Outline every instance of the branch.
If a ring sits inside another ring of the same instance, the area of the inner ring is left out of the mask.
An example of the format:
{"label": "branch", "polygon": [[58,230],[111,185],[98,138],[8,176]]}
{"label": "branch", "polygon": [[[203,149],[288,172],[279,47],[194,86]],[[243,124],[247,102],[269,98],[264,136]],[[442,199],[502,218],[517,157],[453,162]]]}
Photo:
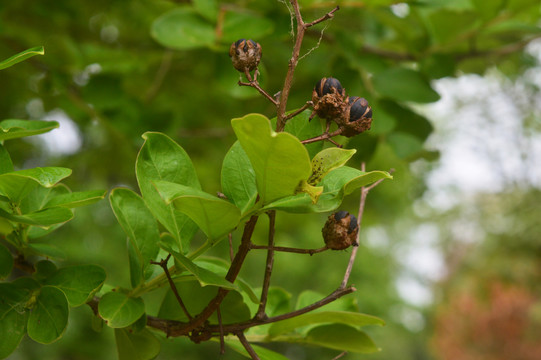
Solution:
{"label": "branch", "polygon": [[236,334],[242,344],[253,360],[260,360],[260,358],[252,347],[247,340],[243,332],[240,332]]}
{"label": "branch", "polygon": [[327,246],[321,247],[323,248],[311,249],[305,249],[286,247],[278,247],[274,246],[271,248],[269,246],[259,245],[251,245],[251,249],[263,249],[267,250],[272,249],[274,251],[285,252],[296,253],[314,255],[312,254],[319,253],[325,251],[329,249]]}
{"label": "branch", "polygon": [[307,144],[316,142],[320,141],[324,141],[326,140],[331,142],[335,145],[339,147],[342,147],[342,145],[338,143],[331,139],[332,137],[340,135],[342,132],[342,128],[339,128],[332,133],[330,133],[326,132],[321,135],[301,141],[302,144]]}
{"label": "branch", "polygon": [[268,243],[266,264],[264,277],[261,296],[260,304],[257,312],[254,319],[262,319],[266,317],[265,310],[267,301],[268,291],[270,283],[270,279],[273,267],[274,257],[274,248],[275,224],[276,212],[271,210],[268,214],[269,218],[269,228]]}
{"label": "branch", "polygon": [[246,68],[244,72],[245,75],[248,80],[248,82],[244,82],[240,81],[238,83],[239,86],[248,86],[252,87],[256,89],[265,97],[270,101],[276,106],[278,106],[278,102],[269,94],[263,89],[260,86],[255,75],[257,74],[257,68],[253,79],[250,73],[247,68]]}
{"label": "branch", "polygon": [[180,306],[187,317],[187,318],[191,320],[193,319],[191,315],[190,315],[181,298],[168,270],[167,263],[171,256],[171,254],[170,254],[165,258],[167,259],[162,259],[160,262],[152,261],[150,263],[155,265],[159,265],[163,270],[166,276],[170,286]]}
{"label": "branch", "polygon": [[298,63],[302,42],[307,28],[322,22],[333,17],[334,13],[339,10],[338,6],[322,17],[310,23],[305,24],[300,12],[298,2],[297,0],[289,0],[293,8],[297,24],[296,37],[291,59],[289,60],[288,69],[280,95],[280,99],[278,103],[276,132],[280,132],[284,129],[286,121],[287,121],[286,116],[287,103],[293,80],[295,69]]}

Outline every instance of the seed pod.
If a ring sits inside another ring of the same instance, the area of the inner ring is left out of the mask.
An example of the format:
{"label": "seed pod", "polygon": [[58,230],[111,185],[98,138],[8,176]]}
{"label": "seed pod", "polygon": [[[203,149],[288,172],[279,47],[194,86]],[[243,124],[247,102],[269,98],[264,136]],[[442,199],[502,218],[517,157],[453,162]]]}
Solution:
{"label": "seed pod", "polygon": [[353,122],[365,118],[372,119],[372,112],[371,108],[368,104],[368,102],[365,98],[355,97],[350,96],[348,99],[349,109],[349,122]]}
{"label": "seed pod", "polygon": [[356,240],[359,229],[356,217],[350,214],[346,211],[340,211],[330,215],[322,230],[324,240],[327,247],[334,250],[342,250],[356,244]]}
{"label": "seed pod", "polygon": [[323,78],[319,80],[315,87],[314,91],[315,91],[318,97],[321,97],[327,94],[331,94],[335,92],[335,91],[340,94],[344,93],[343,92],[343,89],[340,83],[336,78],[331,77],[329,78]]}
{"label": "seed pod", "polygon": [[232,60],[234,68],[240,72],[244,72],[245,70],[252,71],[256,69],[261,59],[262,55],[262,50],[260,44],[252,40],[240,39],[234,43],[230,46],[229,55]]}

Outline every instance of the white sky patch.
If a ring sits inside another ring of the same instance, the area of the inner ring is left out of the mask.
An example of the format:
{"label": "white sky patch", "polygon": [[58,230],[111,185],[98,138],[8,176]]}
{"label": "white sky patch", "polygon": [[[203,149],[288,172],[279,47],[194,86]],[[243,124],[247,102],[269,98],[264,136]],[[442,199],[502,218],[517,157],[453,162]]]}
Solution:
{"label": "white sky patch", "polygon": [[41,142],[48,153],[53,156],[70,155],[79,151],[82,146],[82,137],[79,129],[73,120],[69,118],[65,112],[59,109],[55,109],[45,115],[42,119],[45,120],[53,120],[59,123],[60,127],[47,133],[39,135],[35,137],[39,142]]}

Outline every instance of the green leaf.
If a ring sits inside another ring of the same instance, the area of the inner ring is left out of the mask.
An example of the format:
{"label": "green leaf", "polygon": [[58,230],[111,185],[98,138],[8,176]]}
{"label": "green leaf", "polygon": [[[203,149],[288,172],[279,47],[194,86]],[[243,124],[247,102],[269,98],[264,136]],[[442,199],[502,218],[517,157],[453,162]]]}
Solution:
{"label": "green leaf", "polygon": [[302,180],[307,180],[311,173],[311,166],[307,150],[296,137],[287,133],[275,133],[270,126],[270,122],[265,116],[258,114],[251,114],[231,121],[235,133],[251,162],[256,175],[258,192],[263,205],[277,199],[294,194]]}
{"label": "green leaf", "polygon": [[22,214],[32,213],[42,209],[46,208],[46,204],[54,197],[69,194],[70,192],[69,188],[65,184],[59,183],[54,186],[49,188],[38,186],[33,189],[24,199],[22,199],[19,205]]}
{"label": "green leaf", "polygon": [[420,153],[423,149],[423,142],[417,138],[412,135],[405,133],[398,132],[394,132],[387,137],[387,141],[390,145],[399,158],[404,159],[411,159]]}
{"label": "green leaf", "polygon": [[179,7],[164,14],[157,18],[152,25],[151,30],[151,35],[156,41],[162,45],[173,49],[184,50],[206,47],[213,45],[215,41],[215,30],[213,26],[198,15],[192,8],[186,7]]}
{"label": "green leaf", "polygon": [[103,199],[108,191],[97,190],[93,191],[74,192],[56,196],[52,198],[46,203],[45,207],[49,207],[60,206],[70,208],[74,208],[89,205],[99,201]]}
{"label": "green leaf", "polygon": [[312,160],[312,173],[307,182],[312,185],[317,185],[330,171],[342,166],[356,153],[356,149],[345,149],[334,147],[321,150]]}
{"label": "green leaf", "polygon": [[161,345],[159,340],[148,330],[144,330],[136,332],[128,331],[128,329],[115,329],[115,337],[117,346],[118,358],[120,360],[147,360],[154,359],[159,354]]}
{"label": "green leaf", "polygon": [[35,306],[30,313],[27,324],[27,328],[28,336],[37,342],[45,344],[51,343],[59,339],[63,334],[67,326],[69,313],[68,302],[63,292],[57,288],[52,286],[43,286],[36,298]]}
{"label": "green leaf", "polygon": [[354,168],[343,166],[333,170],[325,177],[321,183],[324,189],[316,204],[313,204],[309,196],[305,194],[300,194],[280,199],[265,206],[263,210],[277,209],[297,213],[320,212],[325,212],[332,211],[339,207],[344,197],[359,188],[370,184],[381,179],[393,179],[389,173],[382,171],[372,171],[366,173]]}
{"label": "green leaf", "polygon": [[305,343],[325,347],[342,351],[346,351],[356,353],[372,353],[380,350],[374,343],[365,333],[350,326],[341,324],[334,324],[330,325],[323,325],[312,329],[307,335],[304,341]]}
{"label": "green leaf", "polygon": [[123,229],[130,241],[138,263],[134,264],[138,270],[133,274],[138,274],[137,278],[132,278],[132,286],[137,286],[143,278],[146,270],[151,265],[150,261],[155,259],[158,254],[159,248],[158,244],[160,237],[158,225],[150,211],[146,206],[142,198],[129,189],[117,188],[111,192],[110,201],[113,211]]}
{"label": "green leaf", "polygon": [[94,265],[77,265],[75,266],[65,267],[58,270],[45,280],[45,284],[55,286],[64,292],[71,307],[75,307],[84,304],[98,291],[105,281],[106,275],[105,271],[101,267]]}
{"label": "green leaf", "polygon": [[39,281],[42,282],[47,278],[57,271],[57,267],[56,264],[51,261],[47,260],[40,260],[40,261],[36,263],[34,267],[36,271],[33,275],[34,278]]}
{"label": "green leaf", "polygon": [[240,210],[234,205],[227,201],[206,193],[198,189],[173,183],[162,181],[155,181],[156,188],[167,204],[173,203],[176,209],[183,212],[191,218],[207,236],[211,241],[215,241],[221,238],[233,230],[239,223],[241,216]]}
{"label": "green leaf", "polygon": [[383,320],[373,316],[359,313],[340,311],[322,311],[320,312],[312,312],[278,322],[272,324],[269,330],[269,336],[273,337],[290,332],[298,328],[313,324],[329,324],[338,323],[358,327],[370,325],[379,325],[383,326],[385,324]]}
{"label": "green leaf", "polygon": [[116,328],[122,328],[130,325],[139,319],[145,312],[145,306],[143,300],[140,298],[133,298],[123,293],[117,292],[110,292],[103,295],[98,305],[98,310],[100,315],[107,323],[109,327]]}
{"label": "green leaf", "polygon": [[212,22],[215,22],[217,18],[219,10],[217,0],[192,0],[193,6],[196,11],[208,20]]}
{"label": "green leaf", "polygon": [[38,226],[42,227],[46,229],[52,225],[64,223],[72,219],[74,215],[70,209],[61,207],[54,207],[22,215],[16,215],[10,214],[1,209],[0,210],[0,215],[12,221],[24,224]]}
{"label": "green leaf", "polygon": [[[263,347],[258,345],[250,344],[261,360],[289,360],[285,356]],[[226,340],[226,344],[239,354],[243,355],[248,358],[252,358],[238,339],[229,336]]]}
{"label": "green leaf", "polygon": [[23,215],[14,215],[9,213],[2,209],[0,209],[0,216],[10,220],[16,222],[24,224],[46,227],[56,224],[67,222],[73,218],[73,213],[70,209],[61,207],[53,207]]}
{"label": "green leaf", "polygon": [[51,244],[43,243],[36,243],[32,242],[27,245],[33,252],[34,254],[48,257],[58,259],[66,259],[66,253],[62,249],[57,246]]}
{"label": "green leaf", "polygon": [[48,132],[54,129],[59,127],[59,123],[55,121],[26,120],[25,120],[9,119],[0,122],[0,141],[31,136],[40,134]]}
{"label": "green leaf", "polygon": [[177,240],[180,251],[185,254],[189,249],[190,240],[197,230],[197,225],[185,214],[175,209],[173,204],[166,205],[151,181],[160,180],[167,181],[200,189],[199,181],[193,165],[189,157],[182,147],[175,143],[172,139],[161,133],[148,132],[143,135],[145,141],[138,155],[136,163],[136,176],[143,199],[154,216],[173,236]]}
{"label": "green leaf", "polygon": [[255,203],[257,196],[256,176],[249,159],[241,145],[240,142],[236,141],[225,156],[222,166],[221,177],[222,190],[226,197],[231,201],[244,213]]}
{"label": "green leaf", "polygon": [[0,244],[0,279],[4,279],[8,277],[11,273],[14,264],[13,257],[10,251],[2,244]]}
{"label": "green leaf", "polygon": [[404,68],[396,67],[374,75],[373,81],[374,87],[381,95],[387,97],[401,101],[409,101],[423,103],[435,102],[440,98],[439,94],[431,87],[429,82],[424,78],[422,74],[416,71]]}
{"label": "green leaf", "polygon": [[10,156],[8,152],[2,144],[0,144],[0,174],[8,173],[14,171],[13,164]]}
{"label": "green leaf", "polygon": [[[311,110],[306,110],[288,121],[285,126],[284,131],[289,133],[301,140],[305,140],[322,134],[323,130],[321,122],[318,118],[309,121],[309,118],[312,112]],[[305,145],[310,157],[313,158],[317,153],[323,149],[324,143],[322,142],[316,142]],[[275,118],[271,119],[271,123],[275,123]]]}
{"label": "green leaf", "polygon": [[63,179],[71,175],[71,170],[66,168],[54,167],[46,167],[44,168],[39,167],[30,169],[17,171],[6,173],[0,175],[0,193],[6,196],[11,200],[15,202],[18,202],[37,186],[51,187]]}
{"label": "green leaf", "polygon": [[161,244],[162,248],[173,256],[177,264],[179,264],[190,273],[194,275],[199,282],[202,287],[209,285],[212,285],[232,290],[238,290],[238,287],[232,283],[228,281],[223,277],[213,272],[201,267],[197,265],[188,258],[181,254],[173,250],[164,244]]}
{"label": "green leaf", "polygon": [[44,49],[43,45],[38,47],[34,47],[23,51],[7,59],[0,62],[0,70],[10,67],[16,64],[36,55],[44,55]]}
{"label": "green leaf", "polygon": [[272,32],[274,27],[274,22],[264,17],[258,16],[257,14],[237,11],[228,11],[225,15],[223,26],[223,32],[221,40],[226,43],[230,43],[242,38],[244,38],[249,34],[250,39],[257,40]]}
{"label": "green leaf", "polygon": [[27,320],[28,313],[24,311],[24,304],[28,298],[28,292],[20,288],[16,284],[10,283],[0,283],[0,340],[0,359],[5,358],[15,350],[20,342],[25,333],[25,327]]}

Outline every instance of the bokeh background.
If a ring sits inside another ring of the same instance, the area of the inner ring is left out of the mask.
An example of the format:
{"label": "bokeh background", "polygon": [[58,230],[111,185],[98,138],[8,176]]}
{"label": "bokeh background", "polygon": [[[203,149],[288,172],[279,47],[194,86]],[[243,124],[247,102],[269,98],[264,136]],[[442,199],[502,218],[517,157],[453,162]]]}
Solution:
{"label": "bokeh background", "polygon": [[[301,0],[302,12],[309,22],[340,4],[336,17],[308,31],[288,107],[297,109],[310,99],[313,86],[322,77],[338,77],[349,94],[366,97],[374,109],[373,129],[349,141],[346,146],[358,150],[350,165],[358,167],[366,161],[368,170],[395,168],[394,180],[384,182],[370,193],[362,229],[361,246],[351,281],[359,290],[352,295],[362,312],[385,318],[387,326],[367,330],[383,351],[371,355],[347,354],[346,359],[454,360],[541,359],[541,207],[541,6],[538,0],[423,0],[404,2],[385,0],[345,1]],[[274,107],[253,89],[237,87],[238,76],[227,54],[230,43],[240,38],[253,38],[263,46],[260,82],[271,95],[280,90],[293,44],[290,10],[286,1],[274,0],[45,1],[0,1],[0,59],[31,47],[44,45],[45,56],[35,57],[0,73],[0,118],[57,120],[61,127],[47,135],[6,143],[16,167],[63,166],[74,169],[67,183],[73,190],[108,189],[121,185],[136,189],[134,162],[145,131],[163,131],[181,144],[192,158],[205,192],[219,192],[221,160],[235,139],[229,120],[254,111],[273,117]],[[67,263],[94,263],[105,267],[110,285],[129,285],[125,238],[106,200],[78,211],[74,220],[44,240],[63,247]],[[66,335],[55,344],[44,346],[25,338],[11,359],[116,359],[114,337],[109,328],[98,334],[91,329],[89,307],[74,308]],[[307,288],[327,295],[339,285],[349,254],[335,252],[306,257],[287,253],[276,258],[273,285],[283,287],[295,297]],[[327,214],[294,216],[279,213],[277,240],[282,245],[312,248],[321,246],[320,230]],[[194,345],[183,339],[164,339],[159,359],[219,359],[217,343]],[[293,359],[332,359],[338,352],[280,344],[272,347]],[[264,254],[251,255],[241,275],[255,285],[262,279]],[[342,208],[357,213],[358,192],[347,198]],[[222,359],[237,359],[241,356],[229,350]],[[226,257],[225,244],[212,251]],[[265,237],[262,226],[256,236]]]}

